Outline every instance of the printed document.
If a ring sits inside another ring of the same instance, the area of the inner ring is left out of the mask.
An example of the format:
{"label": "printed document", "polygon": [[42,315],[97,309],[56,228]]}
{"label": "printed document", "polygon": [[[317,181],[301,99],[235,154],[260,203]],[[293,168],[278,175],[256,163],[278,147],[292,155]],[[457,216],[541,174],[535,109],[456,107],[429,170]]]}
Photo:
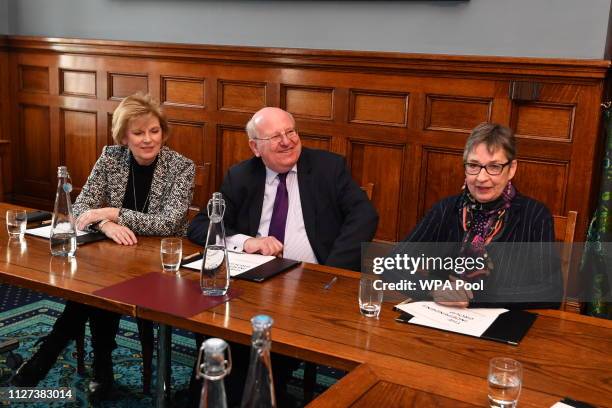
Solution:
{"label": "printed document", "polygon": [[508,309],[498,308],[459,308],[443,306],[431,301],[418,301],[420,302],[402,303],[396,306],[396,308],[409,314],[414,316],[409,322],[415,324],[478,337],[482,335],[496,319],[499,315],[508,311]]}
{"label": "printed document", "polygon": [[[37,236],[48,239],[50,238],[51,228],[51,224],[46,226],[36,228],[28,229],[25,231],[27,234]],[[77,230],[77,236],[81,236],[90,234],[90,232]]]}
{"label": "printed document", "polygon": [[[258,254],[249,254],[241,252],[228,251],[228,256],[230,272],[230,276],[234,277],[274,259],[274,256],[266,256]],[[204,260],[200,259],[184,265],[184,267],[200,271]]]}

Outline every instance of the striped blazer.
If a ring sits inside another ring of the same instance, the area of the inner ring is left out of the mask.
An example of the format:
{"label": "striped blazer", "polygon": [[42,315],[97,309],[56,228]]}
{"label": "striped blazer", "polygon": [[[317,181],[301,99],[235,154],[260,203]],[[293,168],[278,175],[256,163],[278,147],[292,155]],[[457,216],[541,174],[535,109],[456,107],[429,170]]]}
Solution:
{"label": "striped blazer", "polygon": [[195,167],[193,162],[176,152],[164,146],[160,151],[158,161],[153,176],[149,198],[148,212],[144,213],[122,208],[128,180],[130,165],[129,151],[126,146],[113,145],[104,147],[103,151],[93,168],[84,187],[74,203],[73,210],[75,217],[90,209],[106,207],[121,208],[119,213],[118,224],[128,227],[137,235],[159,235],[163,236],[180,235],[185,235],[187,226],[187,212],[193,196]]}

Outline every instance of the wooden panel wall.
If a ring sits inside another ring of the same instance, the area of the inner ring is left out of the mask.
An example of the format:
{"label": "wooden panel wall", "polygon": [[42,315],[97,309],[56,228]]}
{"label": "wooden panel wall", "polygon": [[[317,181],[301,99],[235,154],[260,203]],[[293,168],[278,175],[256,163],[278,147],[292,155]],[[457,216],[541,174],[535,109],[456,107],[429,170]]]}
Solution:
{"label": "wooden panel wall", "polygon": [[[264,106],[279,106],[293,113],[305,146],[330,150],[345,156],[353,176],[359,184],[374,183],[372,199],[381,216],[377,239],[400,240],[436,200],[459,192],[463,182],[462,149],[470,130],[481,121],[494,121],[514,127],[518,137],[519,167],[515,181],[519,190],[546,203],[555,215],[575,209],[579,214],[578,237],[583,238],[596,186],[593,181],[599,165],[600,109],[606,73],[609,65],[607,61],[556,60],[517,58],[496,58],[183,45],[22,37],[6,37],[4,43],[10,77],[2,83],[11,84],[10,111],[6,113],[17,159],[13,161],[12,199],[30,205],[48,205],[53,199],[56,165],[68,164],[76,189],[80,188],[102,147],[110,141],[110,116],[121,98],[136,91],[148,91],[161,101],[170,119],[172,135],[168,145],[196,161],[199,171],[210,174],[211,186],[195,198],[203,203],[209,193],[218,187],[229,166],[251,156],[243,127],[253,112]],[[531,82],[529,89],[538,89],[536,97],[510,98],[514,81]]]}

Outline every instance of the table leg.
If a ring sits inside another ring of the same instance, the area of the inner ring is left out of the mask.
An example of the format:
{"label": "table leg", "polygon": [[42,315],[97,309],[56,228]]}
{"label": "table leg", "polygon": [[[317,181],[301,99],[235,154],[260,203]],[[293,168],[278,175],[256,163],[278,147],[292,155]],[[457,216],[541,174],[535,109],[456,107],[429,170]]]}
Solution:
{"label": "table leg", "polygon": [[164,324],[160,323],[158,333],[157,367],[156,403],[156,408],[161,408],[169,406],[171,398],[171,341],[172,327]]}

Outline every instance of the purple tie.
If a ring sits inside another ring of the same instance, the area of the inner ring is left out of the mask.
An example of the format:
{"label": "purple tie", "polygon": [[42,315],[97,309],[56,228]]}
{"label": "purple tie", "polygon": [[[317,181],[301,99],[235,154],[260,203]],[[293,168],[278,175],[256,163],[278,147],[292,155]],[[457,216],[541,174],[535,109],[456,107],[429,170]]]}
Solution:
{"label": "purple tie", "polygon": [[272,215],[270,223],[268,236],[273,236],[278,239],[282,243],[284,243],[285,229],[288,210],[288,192],[286,186],[286,179],[287,173],[278,173],[279,182],[273,207]]}

